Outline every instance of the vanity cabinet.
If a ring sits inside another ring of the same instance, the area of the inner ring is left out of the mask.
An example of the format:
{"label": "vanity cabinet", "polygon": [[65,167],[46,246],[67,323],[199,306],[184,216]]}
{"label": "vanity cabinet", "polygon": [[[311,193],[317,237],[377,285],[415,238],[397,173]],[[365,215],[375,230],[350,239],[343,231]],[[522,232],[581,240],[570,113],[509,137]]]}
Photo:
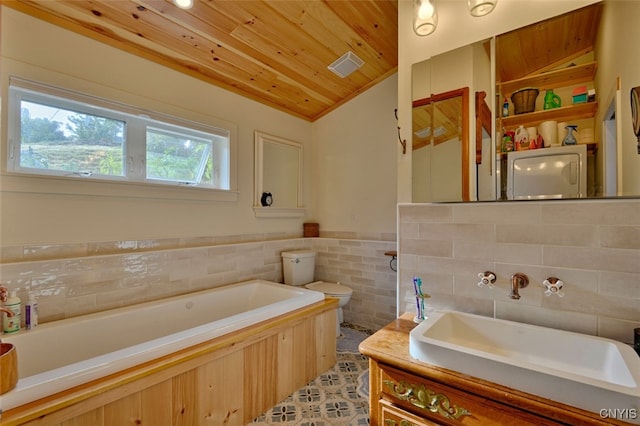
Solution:
{"label": "vanity cabinet", "polygon": [[[562,424],[547,418],[453,387],[414,374],[410,374],[387,365],[371,360],[370,367],[370,378],[372,385],[375,381],[379,386],[372,394],[377,394],[380,398],[377,405],[378,412],[376,416],[380,420],[376,423],[372,420],[371,424],[390,425],[459,425],[522,425],[541,426]],[[373,375],[378,376],[374,381]]]}
{"label": "vanity cabinet", "polygon": [[560,425],[624,425],[628,423],[611,419],[603,419],[597,414],[456,372],[415,360],[409,354],[409,333],[416,324],[412,321],[413,315],[405,314],[361,343],[360,352],[369,357],[370,401],[370,425],[375,426],[494,425],[529,425],[533,426]]}

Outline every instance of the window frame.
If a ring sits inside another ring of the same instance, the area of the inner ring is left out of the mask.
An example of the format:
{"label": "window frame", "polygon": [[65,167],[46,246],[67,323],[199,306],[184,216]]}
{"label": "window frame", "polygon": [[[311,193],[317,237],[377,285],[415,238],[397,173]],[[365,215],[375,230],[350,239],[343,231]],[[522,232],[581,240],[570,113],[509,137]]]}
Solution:
{"label": "window frame", "polygon": [[[145,198],[207,199],[225,201],[238,201],[236,183],[237,130],[235,125],[212,118],[213,125],[162,113],[143,109],[83,93],[31,81],[11,76],[8,87],[8,119],[5,169],[8,176],[17,178],[24,177],[61,182],[58,190],[64,193],[79,193],[72,187],[85,188],[99,184],[106,187],[120,186],[118,192],[130,192],[137,197],[142,193]],[[125,122],[125,138],[123,149],[123,176],[79,173],[25,167],[20,165],[21,100],[53,106]],[[197,184],[181,181],[146,178],[147,166],[146,134],[147,128],[169,129],[174,132],[185,130],[184,136],[191,134],[198,138],[207,137],[212,141],[211,151],[219,150],[225,159],[219,163],[222,174],[218,187],[211,184]],[[79,180],[84,182],[79,186],[70,182]],[[223,145],[218,142],[218,138],[227,139]],[[111,188],[106,188],[107,193],[112,193]],[[95,196],[95,189],[90,191]]]}

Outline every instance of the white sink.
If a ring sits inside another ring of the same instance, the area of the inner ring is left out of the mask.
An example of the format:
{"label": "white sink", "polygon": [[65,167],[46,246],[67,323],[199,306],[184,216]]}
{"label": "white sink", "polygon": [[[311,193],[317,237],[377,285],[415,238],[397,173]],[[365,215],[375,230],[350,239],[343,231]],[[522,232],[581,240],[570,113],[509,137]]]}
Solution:
{"label": "white sink", "polygon": [[[640,358],[630,346],[613,340],[543,327],[452,311],[436,311],[410,332],[410,355],[420,361],[439,366],[597,413],[604,409],[625,409],[640,413]],[[640,424],[640,418],[627,420]]]}

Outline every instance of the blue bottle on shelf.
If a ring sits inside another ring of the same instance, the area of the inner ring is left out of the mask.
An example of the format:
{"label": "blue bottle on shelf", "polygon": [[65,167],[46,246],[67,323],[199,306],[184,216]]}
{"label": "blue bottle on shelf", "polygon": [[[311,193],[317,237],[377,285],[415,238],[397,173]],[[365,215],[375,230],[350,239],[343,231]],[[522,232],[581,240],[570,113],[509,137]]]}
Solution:
{"label": "blue bottle on shelf", "polygon": [[577,140],[573,132],[576,131],[577,127],[576,125],[569,125],[565,127],[567,130],[567,134],[565,138],[563,139],[562,144],[565,145],[575,145],[577,144]]}

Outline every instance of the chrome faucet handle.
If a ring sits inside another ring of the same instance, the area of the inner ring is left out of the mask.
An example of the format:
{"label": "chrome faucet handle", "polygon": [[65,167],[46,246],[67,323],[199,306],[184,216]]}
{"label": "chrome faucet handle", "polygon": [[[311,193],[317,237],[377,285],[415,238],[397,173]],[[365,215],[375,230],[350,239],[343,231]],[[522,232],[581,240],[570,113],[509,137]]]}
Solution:
{"label": "chrome faucet handle", "polygon": [[485,271],[484,273],[478,273],[478,278],[480,278],[480,281],[476,284],[481,288],[486,286],[490,288],[495,288],[496,276],[493,272],[489,271]]}
{"label": "chrome faucet handle", "polygon": [[553,293],[559,297],[564,297],[564,292],[561,291],[564,285],[563,281],[555,277],[550,277],[546,279],[542,283],[546,288],[545,295],[550,297]]}

